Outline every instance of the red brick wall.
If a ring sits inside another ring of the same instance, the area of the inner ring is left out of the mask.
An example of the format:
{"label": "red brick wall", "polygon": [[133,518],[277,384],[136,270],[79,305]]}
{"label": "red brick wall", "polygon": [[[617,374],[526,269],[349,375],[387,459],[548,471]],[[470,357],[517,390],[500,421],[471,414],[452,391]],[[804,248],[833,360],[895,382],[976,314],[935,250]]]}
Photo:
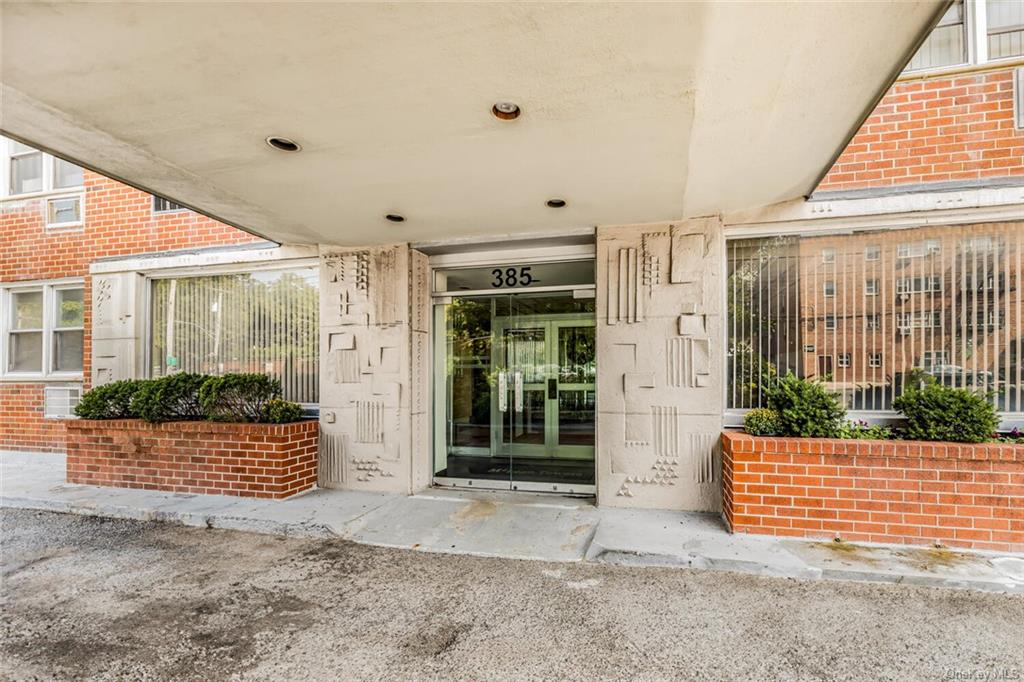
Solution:
{"label": "red brick wall", "polygon": [[42,418],[43,411],[44,385],[32,383],[0,383],[0,450],[55,451],[64,450],[65,428],[63,422],[58,420],[46,420]]}
{"label": "red brick wall", "polygon": [[[161,252],[189,248],[229,245],[262,241],[252,235],[190,211],[154,214],[150,195],[90,171],[85,171],[84,228],[46,230],[45,225],[46,197],[23,200],[6,200],[0,204],[0,283],[75,277],[85,278],[85,306],[84,375],[88,383],[91,353],[91,303],[89,265],[96,258]],[[43,450],[63,450],[63,426],[43,420],[43,383],[0,383],[0,449]]]}
{"label": "red brick wall", "polygon": [[1012,67],[1001,70],[897,82],[878,105],[818,187],[817,191],[845,190],[921,183],[966,181],[1024,175],[1024,130],[1015,130],[1013,120]]}
{"label": "red brick wall", "polygon": [[314,487],[317,478],[318,421],[305,421],[282,425],[182,422],[150,424],[137,420],[68,420],[66,479],[70,483],[200,494],[217,494],[280,499]]}
{"label": "red brick wall", "polygon": [[45,198],[4,201],[0,222],[0,281],[6,282],[87,275],[89,265],[95,258],[160,252],[188,248],[247,243],[260,240],[252,235],[190,211],[153,214],[151,196],[98,174],[84,171],[85,193],[85,228],[45,230]]}
{"label": "red brick wall", "polygon": [[723,511],[732,532],[909,544],[935,544],[996,551],[1024,551],[1024,446],[992,444],[971,445],[939,443],[755,437],[734,431],[723,434]]}

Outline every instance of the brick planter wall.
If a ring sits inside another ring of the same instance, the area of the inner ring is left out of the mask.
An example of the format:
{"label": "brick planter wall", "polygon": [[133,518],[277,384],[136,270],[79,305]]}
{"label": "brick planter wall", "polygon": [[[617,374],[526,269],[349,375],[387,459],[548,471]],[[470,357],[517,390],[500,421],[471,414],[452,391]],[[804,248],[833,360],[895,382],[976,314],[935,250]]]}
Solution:
{"label": "brick planter wall", "polygon": [[67,478],[69,483],[190,493],[218,494],[281,499],[313,487],[317,478],[318,422],[314,420],[281,425],[198,422],[147,423],[140,420],[67,420]]}
{"label": "brick planter wall", "polygon": [[754,437],[737,431],[723,433],[723,511],[731,531],[787,536],[914,544],[933,544],[998,551],[1024,551],[1024,445],[974,444]]}

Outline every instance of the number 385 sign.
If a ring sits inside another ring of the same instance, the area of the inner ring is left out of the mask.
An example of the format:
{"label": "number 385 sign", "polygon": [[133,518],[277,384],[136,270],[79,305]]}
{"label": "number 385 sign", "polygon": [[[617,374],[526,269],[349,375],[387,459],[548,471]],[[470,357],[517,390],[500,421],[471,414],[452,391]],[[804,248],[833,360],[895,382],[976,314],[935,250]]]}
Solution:
{"label": "number 385 sign", "polygon": [[496,268],[491,271],[492,276],[491,287],[496,288],[526,287],[534,282],[530,266],[516,267]]}

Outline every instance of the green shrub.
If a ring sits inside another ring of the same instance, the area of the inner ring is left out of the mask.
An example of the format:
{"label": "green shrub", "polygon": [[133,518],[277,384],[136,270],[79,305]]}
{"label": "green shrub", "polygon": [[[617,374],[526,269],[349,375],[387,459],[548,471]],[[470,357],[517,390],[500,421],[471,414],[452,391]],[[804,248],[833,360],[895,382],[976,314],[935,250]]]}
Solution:
{"label": "green shrub", "polygon": [[204,419],[205,415],[199,400],[199,389],[208,378],[204,375],[180,372],[146,382],[135,395],[134,408],[139,417],[149,422],[155,423],[171,421],[192,421]]}
{"label": "green shrub", "polygon": [[773,382],[767,389],[768,406],[778,413],[781,430],[779,435],[807,437],[840,437],[845,418],[845,410],[834,395],[829,393],[821,383],[799,378],[788,372],[784,377]]}
{"label": "green shrub", "polygon": [[775,410],[766,408],[756,408],[748,411],[744,418],[744,428],[745,432],[751,435],[761,436],[776,435],[781,432],[781,426],[780,415]]}
{"label": "green shrub", "polygon": [[275,398],[267,402],[264,407],[261,421],[268,423],[283,424],[302,420],[302,406],[297,403]]}
{"label": "green shrub", "polygon": [[916,440],[979,443],[990,439],[999,422],[995,407],[984,395],[965,389],[950,388],[935,382],[907,391],[893,401],[893,407],[905,416],[906,422],[902,430],[904,438]]}
{"label": "green shrub", "polygon": [[77,416],[84,419],[119,419],[134,418],[138,416],[133,406],[134,399],[139,389],[149,382],[148,380],[120,380],[94,388],[84,393],[74,411]]}
{"label": "green shrub", "polygon": [[259,422],[264,419],[266,406],[271,401],[281,397],[281,388],[279,380],[263,374],[246,374],[241,373],[210,377],[199,390],[199,396],[202,407],[207,417],[218,421],[239,422]]}

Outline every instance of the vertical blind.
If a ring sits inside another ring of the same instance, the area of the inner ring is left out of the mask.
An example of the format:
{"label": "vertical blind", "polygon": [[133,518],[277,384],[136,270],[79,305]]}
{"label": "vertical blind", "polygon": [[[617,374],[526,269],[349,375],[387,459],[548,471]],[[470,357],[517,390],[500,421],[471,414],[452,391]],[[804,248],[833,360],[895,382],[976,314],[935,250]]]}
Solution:
{"label": "vertical blind", "polygon": [[742,409],[764,405],[762,388],[766,380],[788,372],[825,381],[828,388],[841,394],[848,409],[886,412],[903,389],[931,378],[946,385],[985,392],[1002,413],[1021,413],[1024,381],[1024,325],[1021,283],[1024,237],[1019,225],[987,224],[958,227],[936,227],[827,236],[781,237],[729,241],[728,249],[729,408]]}
{"label": "vertical blind", "polygon": [[999,59],[1017,56],[1024,54],[1024,4],[1019,0],[986,0],[986,10],[988,49],[988,55],[990,59]]}
{"label": "vertical blind", "polygon": [[284,398],[306,404],[318,403],[319,331],[318,284],[316,268],[302,268],[156,280],[152,282],[151,331],[151,376],[156,377],[179,371],[212,374],[235,372],[265,373],[280,378]]}
{"label": "vertical blind", "polygon": [[956,0],[948,9],[905,68],[908,71],[960,64],[967,61],[965,10],[963,0]]}

